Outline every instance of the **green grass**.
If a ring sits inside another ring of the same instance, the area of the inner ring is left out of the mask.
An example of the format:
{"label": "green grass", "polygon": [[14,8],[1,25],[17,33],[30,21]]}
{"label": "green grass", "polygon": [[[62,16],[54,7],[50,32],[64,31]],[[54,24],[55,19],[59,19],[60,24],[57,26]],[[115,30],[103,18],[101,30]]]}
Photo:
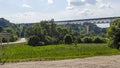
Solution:
{"label": "green grass", "polygon": [[78,44],[76,48],[74,45],[67,45],[63,44],[59,45],[55,45],[41,46],[35,47],[29,46],[25,43],[20,43],[22,44],[18,44],[10,45],[8,46],[3,48],[2,53],[3,57],[2,55],[2,61],[13,62],[24,61],[39,60],[53,60],[66,59],[77,58],[81,58],[95,56],[110,55],[120,54],[120,51],[116,49],[112,49],[107,46],[107,44]]}

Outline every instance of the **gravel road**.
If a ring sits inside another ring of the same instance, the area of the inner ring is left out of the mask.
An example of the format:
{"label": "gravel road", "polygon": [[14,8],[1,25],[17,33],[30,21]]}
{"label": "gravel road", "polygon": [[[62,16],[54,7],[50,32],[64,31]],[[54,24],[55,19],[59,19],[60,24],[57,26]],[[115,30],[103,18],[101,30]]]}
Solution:
{"label": "gravel road", "polygon": [[4,65],[0,65],[0,68],[120,68],[120,55],[114,55],[112,56],[99,56],[86,58],[74,59],[61,60],[53,61],[35,61],[25,62],[11,63],[5,63]]}

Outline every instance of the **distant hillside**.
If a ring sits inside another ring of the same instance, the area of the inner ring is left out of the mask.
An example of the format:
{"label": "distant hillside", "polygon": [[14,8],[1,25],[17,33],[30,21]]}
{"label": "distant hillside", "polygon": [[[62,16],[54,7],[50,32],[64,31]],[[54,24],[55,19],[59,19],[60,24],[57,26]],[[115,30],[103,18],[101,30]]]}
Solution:
{"label": "distant hillside", "polygon": [[[2,33],[6,32],[11,34],[11,36],[9,36],[9,41],[12,42],[17,40],[20,33],[20,29],[14,24],[3,18],[0,18],[0,33]],[[2,42],[7,42],[7,37],[6,36],[2,36]]]}
{"label": "distant hillside", "polygon": [[14,24],[11,23],[7,20],[3,18],[0,18],[0,26],[5,27],[13,26]]}
{"label": "distant hillside", "polygon": [[14,34],[17,35],[15,34],[19,35],[19,28],[13,23],[12,23],[8,20],[4,18],[0,18],[0,26],[3,30],[0,32],[8,32],[9,33]]}

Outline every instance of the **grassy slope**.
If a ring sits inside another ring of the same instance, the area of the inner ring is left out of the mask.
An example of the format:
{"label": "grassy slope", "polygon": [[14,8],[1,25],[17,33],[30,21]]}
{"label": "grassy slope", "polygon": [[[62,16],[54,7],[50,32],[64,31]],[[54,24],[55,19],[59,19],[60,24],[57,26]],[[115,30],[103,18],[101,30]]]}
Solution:
{"label": "grassy slope", "polygon": [[120,54],[120,51],[115,49],[107,48],[109,47],[105,44],[78,44],[78,46],[76,47],[73,45],[63,45],[65,44],[58,45],[54,45],[34,47],[28,46],[27,44],[23,43],[21,44],[17,44],[11,45],[7,47],[5,47],[2,51],[2,52],[4,55],[2,59],[3,60],[5,60],[6,57],[8,57],[7,62],[25,61],[34,60],[50,60],[63,59],[78,58],[88,57],[93,56],[103,55],[107,55]]}

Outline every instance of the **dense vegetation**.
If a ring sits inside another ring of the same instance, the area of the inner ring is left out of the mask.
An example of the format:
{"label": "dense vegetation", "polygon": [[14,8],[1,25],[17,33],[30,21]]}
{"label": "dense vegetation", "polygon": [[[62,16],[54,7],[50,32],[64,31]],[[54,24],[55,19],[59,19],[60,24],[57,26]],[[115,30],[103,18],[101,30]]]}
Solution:
{"label": "dense vegetation", "polygon": [[111,25],[108,30],[107,32],[108,38],[109,42],[108,40],[108,45],[113,48],[119,49],[120,45],[120,19],[118,19],[114,20],[111,24]]}
{"label": "dense vegetation", "polygon": [[[14,24],[3,18],[0,18],[0,32],[3,32],[1,33],[5,32],[13,34],[11,36],[11,37],[10,41],[14,41],[18,39],[18,37],[27,37],[25,36],[29,37],[33,35],[37,35],[40,39],[40,42],[38,42],[42,45],[53,44],[64,43],[64,38],[66,34],[70,34],[73,40],[73,43],[75,39],[76,40],[80,43],[81,42],[83,37],[82,38],[83,34],[85,37],[85,35],[89,36],[86,32],[86,25],[89,25],[89,34],[93,35],[105,33],[106,31],[106,29],[104,29],[100,28],[95,25],[90,23],[78,24],[71,24],[57,25],[54,20],[48,21],[43,21],[39,22],[36,24]],[[6,38],[3,38],[3,42],[6,42],[7,41]],[[29,33],[30,30],[32,34]],[[37,32],[41,32],[40,34]],[[37,31],[36,31],[37,29],[39,30]],[[41,31],[39,31],[40,28]],[[36,34],[37,33],[39,34]]]}
{"label": "dense vegetation", "polygon": [[27,32],[25,32],[27,28],[35,24],[31,23],[27,24],[23,23],[20,23],[22,24],[15,24],[19,29],[19,37],[25,37],[26,33]]}
{"label": "dense vegetation", "polygon": [[[58,44],[68,43],[72,43],[76,40],[79,43],[105,43],[106,41],[105,35],[103,34],[101,33],[103,33],[107,30],[104,29],[100,31],[100,27],[99,29],[96,25],[88,23],[86,24],[87,23],[83,24],[79,24],[80,28],[79,26],[78,28],[78,24],[72,24],[61,25],[57,25],[53,19],[50,21],[42,21],[38,23],[27,28],[26,33],[27,38],[28,36],[28,44],[31,45],[35,46],[38,45],[43,45]],[[86,26],[84,25],[89,25],[90,29],[89,28],[89,33],[86,32],[85,29],[86,31]],[[37,42],[33,39],[38,39],[36,40],[40,42],[35,43]],[[95,29],[95,31],[92,30]],[[70,39],[67,39],[68,37]],[[68,35],[70,36],[67,36]],[[102,37],[103,36],[105,37]],[[67,43],[66,41],[67,40]]]}
{"label": "dense vegetation", "polygon": [[[16,41],[18,38],[19,32],[19,28],[16,28],[18,27],[14,24],[3,18],[0,18],[0,33],[10,33],[11,34],[10,39],[11,43],[12,41]],[[7,38],[5,37],[4,36],[2,41],[5,42],[7,41]]]}

